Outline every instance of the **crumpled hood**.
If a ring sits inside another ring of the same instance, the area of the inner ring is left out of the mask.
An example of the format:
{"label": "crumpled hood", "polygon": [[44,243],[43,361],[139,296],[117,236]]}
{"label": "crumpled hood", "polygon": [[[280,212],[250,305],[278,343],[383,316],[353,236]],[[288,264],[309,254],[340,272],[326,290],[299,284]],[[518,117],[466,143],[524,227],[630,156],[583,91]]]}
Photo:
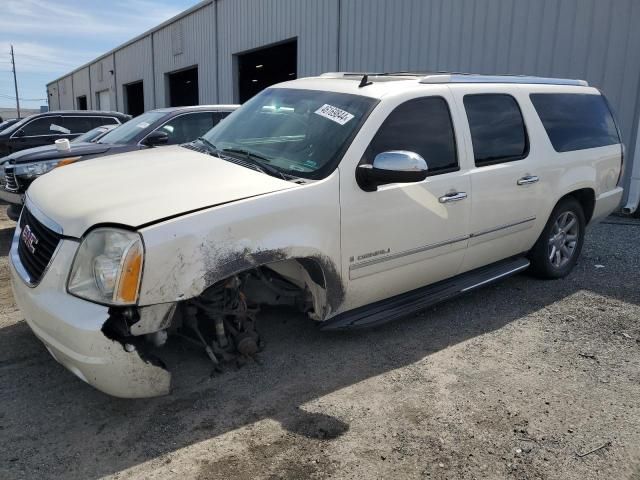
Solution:
{"label": "crumpled hood", "polygon": [[98,224],[120,224],[136,227],[199,209],[294,187],[297,185],[229,162],[213,156],[192,151],[178,146],[151,149],[104,157],[59,168],[37,179],[29,188],[27,196],[41,212],[62,227],[65,236],[80,237],[91,227]]}
{"label": "crumpled hood", "polygon": [[11,154],[1,160],[7,160],[12,164],[19,164],[78,156],[90,155],[94,155],[106,152],[110,149],[111,145],[83,142],[84,143],[71,144],[71,150],[64,152],[59,152],[54,144],[22,150]]}

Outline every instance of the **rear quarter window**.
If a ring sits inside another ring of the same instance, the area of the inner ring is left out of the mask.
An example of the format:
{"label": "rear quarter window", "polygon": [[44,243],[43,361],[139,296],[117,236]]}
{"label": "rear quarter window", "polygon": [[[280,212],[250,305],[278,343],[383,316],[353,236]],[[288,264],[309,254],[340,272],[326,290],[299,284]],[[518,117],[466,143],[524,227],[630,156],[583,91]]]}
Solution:
{"label": "rear quarter window", "polygon": [[541,120],[553,147],[558,152],[566,152],[594,148],[621,143],[617,128],[611,112],[603,96],[591,94],[575,94],[546,93],[542,94],[530,94],[530,98]]}

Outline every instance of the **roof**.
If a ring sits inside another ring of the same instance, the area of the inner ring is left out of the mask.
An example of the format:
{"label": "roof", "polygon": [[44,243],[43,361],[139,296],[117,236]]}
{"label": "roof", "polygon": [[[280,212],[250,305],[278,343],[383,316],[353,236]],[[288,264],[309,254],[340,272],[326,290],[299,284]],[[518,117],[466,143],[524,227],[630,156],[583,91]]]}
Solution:
{"label": "roof", "polygon": [[123,117],[131,116],[121,112],[113,111],[89,110],[55,110],[51,111],[33,114],[43,116],[54,115],[66,114],[71,115],[78,115],[78,114],[91,116],[96,115],[109,115]]}
{"label": "roof", "polygon": [[209,110],[232,111],[240,107],[240,105],[230,104],[218,104],[214,105],[196,105],[192,106],[172,107],[165,107],[151,110],[155,112],[159,112],[168,113],[178,111],[188,111]]}

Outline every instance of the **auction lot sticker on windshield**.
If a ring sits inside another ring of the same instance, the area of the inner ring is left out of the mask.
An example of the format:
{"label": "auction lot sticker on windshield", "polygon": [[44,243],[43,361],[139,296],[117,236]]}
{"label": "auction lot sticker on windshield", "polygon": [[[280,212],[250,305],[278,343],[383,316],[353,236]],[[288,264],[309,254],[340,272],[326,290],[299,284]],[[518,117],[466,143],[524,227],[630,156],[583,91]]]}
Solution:
{"label": "auction lot sticker on windshield", "polygon": [[147,128],[150,124],[146,122],[140,122],[135,126],[141,129]]}
{"label": "auction lot sticker on windshield", "polygon": [[335,122],[341,125],[345,124],[355,117],[353,115],[337,107],[325,104],[313,113],[315,113],[326,118]]}

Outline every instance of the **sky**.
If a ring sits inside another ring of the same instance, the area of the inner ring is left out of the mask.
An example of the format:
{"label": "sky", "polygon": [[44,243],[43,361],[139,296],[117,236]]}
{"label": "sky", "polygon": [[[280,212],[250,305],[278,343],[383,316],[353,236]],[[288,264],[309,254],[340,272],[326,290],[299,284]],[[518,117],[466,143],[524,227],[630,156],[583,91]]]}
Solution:
{"label": "sky", "polygon": [[46,84],[194,5],[200,0],[2,0],[2,13],[0,17],[0,108],[15,107],[15,98],[13,78],[11,71],[10,44],[14,47],[20,104],[23,108],[37,108],[41,105],[46,105]]}

